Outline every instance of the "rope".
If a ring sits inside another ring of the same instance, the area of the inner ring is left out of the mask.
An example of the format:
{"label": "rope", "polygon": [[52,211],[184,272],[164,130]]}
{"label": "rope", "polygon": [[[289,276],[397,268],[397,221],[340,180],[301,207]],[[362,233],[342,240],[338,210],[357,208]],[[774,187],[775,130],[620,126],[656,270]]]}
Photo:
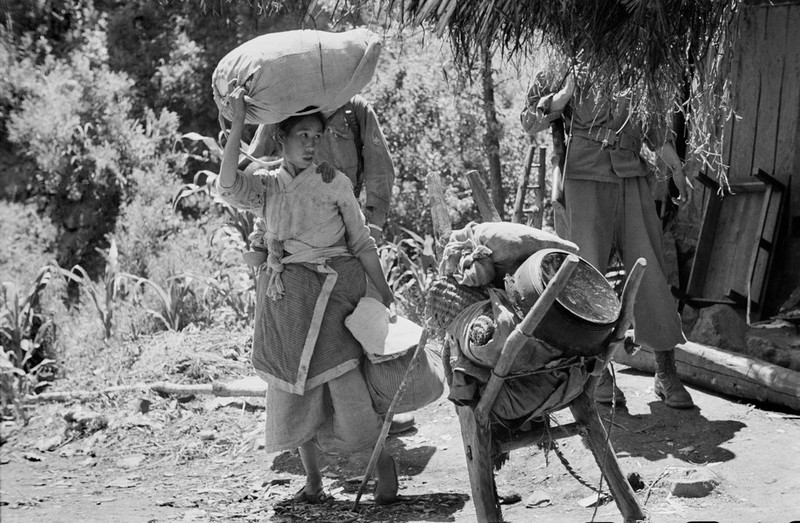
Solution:
{"label": "rope", "polygon": [[[570,475],[582,485],[599,495],[603,495],[603,483],[604,477],[601,470],[601,475],[598,487],[595,487],[586,480],[581,477],[573,468],[558,446],[557,442],[551,437],[549,442],[549,446],[555,453],[559,460]],[[614,418],[616,407],[616,394],[612,394],[612,409],[611,413],[610,424],[607,430],[606,444],[601,461],[603,463],[605,463],[608,447],[614,423]],[[616,378],[613,366],[611,364],[612,386],[612,391],[616,386]],[[599,504],[595,504],[592,521],[594,521]]]}
{"label": "rope", "polygon": [[551,448],[555,453],[559,460],[570,475],[582,485],[599,494],[602,494],[602,491],[592,485],[586,480],[581,477],[572,467],[567,459],[561,451],[555,440],[551,441]]}

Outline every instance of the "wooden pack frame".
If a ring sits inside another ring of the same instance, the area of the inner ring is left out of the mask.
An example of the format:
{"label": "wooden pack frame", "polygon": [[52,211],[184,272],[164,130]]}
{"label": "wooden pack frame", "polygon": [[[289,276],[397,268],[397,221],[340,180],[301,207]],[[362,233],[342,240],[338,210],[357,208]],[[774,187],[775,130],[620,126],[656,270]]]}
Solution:
{"label": "wooden pack frame", "polygon": [[[532,338],[534,330],[563,288],[579,260],[577,256],[570,255],[525,317],[515,328],[506,341],[491,376],[476,406],[456,406],[459,419],[476,518],[479,523],[503,521],[502,512],[496,490],[492,449],[497,448],[504,452],[538,444],[548,437],[558,438],[581,434],[608,484],[610,492],[626,523],[645,520],[643,508],[621,469],[605,428],[597,412],[593,396],[599,376],[606,367],[619,347],[624,346],[626,330],[631,326],[633,318],[633,305],[646,265],[644,258],[638,260],[629,274],[622,295],[620,316],[608,340],[604,353],[597,357],[593,370],[582,391],[568,406],[575,421],[550,434],[548,424],[532,426],[530,430],[510,434],[493,432],[490,420],[490,412],[505,382],[510,368],[523,345]],[[439,251],[449,239],[451,226],[444,197],[444,190],[437,172],[428,174],[427,181],[434,230]],[[501,221],[476,170],[467,173],[474,199],[485,221]]]}

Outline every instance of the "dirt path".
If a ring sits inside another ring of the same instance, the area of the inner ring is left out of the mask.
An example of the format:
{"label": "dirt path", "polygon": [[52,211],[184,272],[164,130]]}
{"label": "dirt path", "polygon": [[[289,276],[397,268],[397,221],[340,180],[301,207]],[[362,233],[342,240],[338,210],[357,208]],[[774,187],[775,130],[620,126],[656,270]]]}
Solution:
{"label": "dirt path", "polygon": [[[59,522],[273,521],[475,521],[458,423],[452,405],[444,398],[417,413],[417,430],[389,440],[388,447],[400,462],[402,502],[386,507],[376,507],[366,493],[358,516],[349,512],[368,456],[325,456],[325,485],[335,500],[319,507],[293,505],[285,500],[302,485],[302,468],[296,453],[264,454],[258,447],[263,410],[259,401],[222,406],[210,398],[154,398],[150,413],[134,415],[122,400],[95,402],[90,408],[108,415],[109,427],[71,441],[56,441],[66,428],[61,414],[76,406],[50,405],[40,407],[27,427],[4,431],[9,440],[0,449],[2,473],[0,517],[4,523],[44,521]],[[653,522],[717,521],[756,522],[787,522],[800,519],[800,418],[796,415],[766,410],[691,388],[698,409],[687,411],[670,410],[654,399],[651,377],[624,368],[617,377],[628,398],[628,409],[615,411],[612,440],[624,472],[638,472],[646,486],[638,494]],[[546,461],[543,451],[529,448],[515,451],[496,477],[499,494],[512,503],[503,505],[506,521],[581,522],[622,520],[613,502],[585,509],[580,502],[593,493],[570,476],[552,452]],[[719,477],[720,485],[707,497],[693,499],[671,496],[668,481],[683,467],[707,468]],[[577,473],[596,486],[600,474],[591,456],[578,437],[558,440],[562,451]],[[570,421],[566,410],[558,415],[561,422]],[[610,420],[610,409],[602,409],[601,416]],[[530,509],[525,502],[540,501]],[[55,442],[58,448],[44,450]]]}

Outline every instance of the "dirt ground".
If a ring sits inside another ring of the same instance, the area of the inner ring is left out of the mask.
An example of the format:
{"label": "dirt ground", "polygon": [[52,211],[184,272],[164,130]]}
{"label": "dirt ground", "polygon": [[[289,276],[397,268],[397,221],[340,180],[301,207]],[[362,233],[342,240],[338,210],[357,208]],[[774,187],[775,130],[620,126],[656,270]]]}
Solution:
{"label": "dirt ground", "polygon": [[[371,491],[364,494],[358,514],[350,511],[369,455],[324,455],[325,487],[334,499],[318,506],[292,504],[289,499],[303,484],[302,466],[296,452],[266,454],[258,448],[265,414],[261,398],[215,398],[211,396],[162,397],[154,393],[113,394],[83,403],[41,404],[31,411],[28,425],[5,422],[0,457],[0,518],[4,523],[29,522],[314,521],[476,522],[456,411],[444,397],[416,413],[416,429],[388,440],[388,447],[400,464],[401,501],[383,508],[372,503]],[[600,406],[600,415],[611,429],[611,440],[625,474],[637,472],[644,484],[637,494],[652,522],[720,521],[773,523],[800,520],[800,416],[750,404],[689,387],[698,408],[686,411],[670,410],[654,397],[652,377],[618,365],[617,378],[628,399],[627,407],[614,411]],[[587,507],[592,492],[571,476],[555,455],[532,447],[514,451],[495,478],[506,522],[553,522],[622,521],[613,500]],[[670,494],[670,480],[681,475],[687,467],[712,471],[720,483],[706,498],[684,498]],[[593,458],[578,436],[559,440],[560,449],[577,474],[596,487],[601,477]],[[64,420],[84,408],[103,416],[106,426],[77,427]],[[151,401],[148,413],[137,411],[141,397]],[[561,424],[571,420],[567,409],[556,416]]]}

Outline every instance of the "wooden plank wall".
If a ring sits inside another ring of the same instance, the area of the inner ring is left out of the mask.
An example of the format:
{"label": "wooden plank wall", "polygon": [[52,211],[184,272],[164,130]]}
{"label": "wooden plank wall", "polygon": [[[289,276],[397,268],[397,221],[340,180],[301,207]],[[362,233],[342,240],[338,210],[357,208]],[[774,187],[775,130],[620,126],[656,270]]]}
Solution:
{"label": "wooden plank wall", "polygon": [[[752,174],[758,167],[789,187],[790,196],[781,229],[784,240],[778,250],[769,284],[766,308],[774,311],[800,283],[800,115],[800,0],[791,0],[770,5],[762,2],[748,2],[741,7],[731,78],[733,103],[738,118],[729,122],[725,130],[724,146],[725,162],[729,167],[728,176],[731,183],[754,181]],[[717,262],[724,263],[725,255],[731,264],[748,264],[752,261],[745,256],[735,257],[735,250],[724,254],[716,252]],[[739,236],[733,231],[729,242],[752,242],[750,227],[743,227]],[[729,212],[746,212],[756,220],[760,218],[760,214],[747,209],[736,209]],[[740,273],[738,268],[730,272]]]}

